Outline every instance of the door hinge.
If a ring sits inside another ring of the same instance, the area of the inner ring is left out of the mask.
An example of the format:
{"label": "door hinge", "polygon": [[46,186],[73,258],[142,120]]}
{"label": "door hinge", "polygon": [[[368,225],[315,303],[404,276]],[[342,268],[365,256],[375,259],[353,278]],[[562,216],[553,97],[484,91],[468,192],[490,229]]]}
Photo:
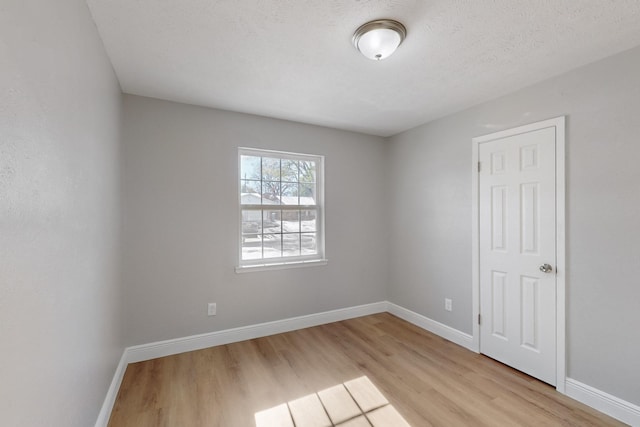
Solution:
{"label": "door hinge", "polygon": [[481,162],[478,162],[478,166],[477,167],[479,173],[481,170]]}
{"label": "door hinge", "polygon": [[481,325],[481,316],[482,315],[478,314],[478,324]]}

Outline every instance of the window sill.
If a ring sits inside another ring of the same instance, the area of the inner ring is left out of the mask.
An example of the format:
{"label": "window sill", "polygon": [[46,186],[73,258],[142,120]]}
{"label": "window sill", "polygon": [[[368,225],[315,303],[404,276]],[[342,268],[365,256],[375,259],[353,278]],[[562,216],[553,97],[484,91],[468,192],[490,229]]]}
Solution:
{"label": "window sill", "polygon": [[247,273],[261,271],[275,270],[279,270],[295,268],[299,268],[321,266],[329,264],[327,259],[320,259],[318,260],[299,261],[289,262],[283,262],[268,264],[259,264],[253,265],[239,266],[235,267],[235,272],[239,274],[242,273]]}

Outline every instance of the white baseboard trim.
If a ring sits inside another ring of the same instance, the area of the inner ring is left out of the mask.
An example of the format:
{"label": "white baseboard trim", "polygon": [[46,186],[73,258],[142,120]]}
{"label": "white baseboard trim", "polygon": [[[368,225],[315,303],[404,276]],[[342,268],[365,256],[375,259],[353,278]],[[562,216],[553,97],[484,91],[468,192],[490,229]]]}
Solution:
{"label": "white baseboard trim", "polygon": [[128,364],[127,359],[127,349],[125,349],[117,367],[112,380],[96,422],[94,427],[107,427],[113,407]]}
{"label": "white baseboard trim", "polygon": [[385,312],[387,307],[386,301],[340,309],[319,313],[231,329],[140,345],[127,348],[128,363],[132,363],[206,348],[214,346],[227,344],[301,329],[378,313]]}
{"label": "white baseboard trim", "polygon": [[570,378],[565,380],[566,386],[566,395],[597,410],[632,426],[640,427],[640,407],[632,403],[626,401],[590,386]]}
{"label": "white baseboard trim", "polygon": [[396,316],[413,324],[470,350],[476,352],[473,341],[473,337],[470,335],[436,321],[390,302],[389,301],[387,311]]}

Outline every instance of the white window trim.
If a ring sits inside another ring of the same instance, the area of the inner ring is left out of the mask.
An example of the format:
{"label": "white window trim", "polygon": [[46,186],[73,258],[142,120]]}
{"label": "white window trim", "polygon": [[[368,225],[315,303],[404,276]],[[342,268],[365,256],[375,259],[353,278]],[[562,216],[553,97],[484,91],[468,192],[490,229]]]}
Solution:
{"label": "white window trim", "polygon": [[252,265],[238,266],[234,269],[236,273],[248,273],[261,271],[278,270],[286,269],[310,267],[319,266],[323,266],[328,264],[328,259],[312,259],[314,260],[284,262],[280,263],[258,264]]}
{"label": "white window trim", "polygon": [[[241,273],[270,270],[275,270],[326,265],[328,261],[325,257],[325,227],[324,180],[324,156],[253,148],[239,147],[237,157],[238,164],[237,185],[238,230],[237,237],[238,251],[237,260],[238,264],[235,268],[236,273]],[[285,158],[297,160],[311,160],[316,162],[316,204],[311,206],[301,205],[279,205],[279,209],[313,209],[317,211],[316,230],[317,247],[318,253],[314,255],[307,255],[294,257],[250,260],[242,260],[242,209],[263,209],[262,205],[242,205],[241,196],[241,179],[240,175],[242,155],[257,156],[264,157],[270,155],[274,157]]]}

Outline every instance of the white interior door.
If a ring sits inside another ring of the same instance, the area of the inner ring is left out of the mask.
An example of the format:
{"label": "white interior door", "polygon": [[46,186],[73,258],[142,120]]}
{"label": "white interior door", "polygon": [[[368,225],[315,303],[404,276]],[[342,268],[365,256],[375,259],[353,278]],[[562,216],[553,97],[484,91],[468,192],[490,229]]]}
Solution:
{"label": "white interior door", "polygon": [[480,352],[552,385],[556,384],[556,158],[556,127],[547,127],[480,143],[477,151],[480,164],[478,181],[479,237],[480,332]]}

